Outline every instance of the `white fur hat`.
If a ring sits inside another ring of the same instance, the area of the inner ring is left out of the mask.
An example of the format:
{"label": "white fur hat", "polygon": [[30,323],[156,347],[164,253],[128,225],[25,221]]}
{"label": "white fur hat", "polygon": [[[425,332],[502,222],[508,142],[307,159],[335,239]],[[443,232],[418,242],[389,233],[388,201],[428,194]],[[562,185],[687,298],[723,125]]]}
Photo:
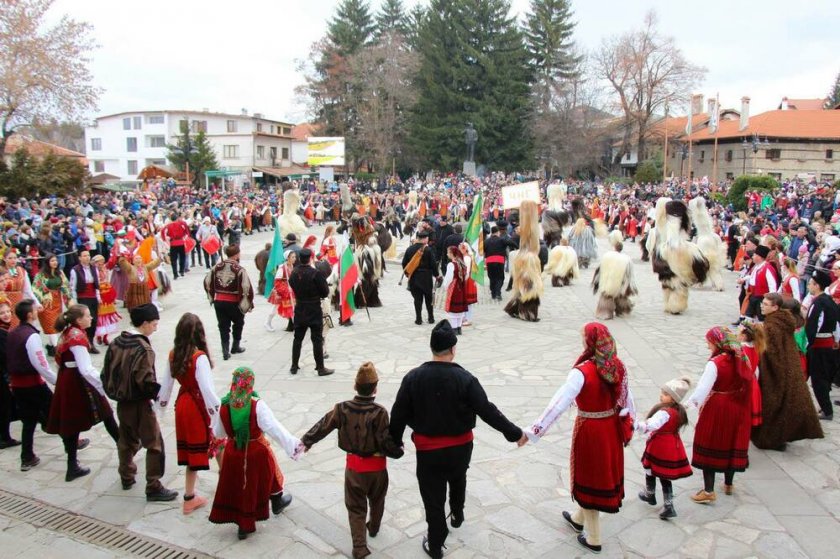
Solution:
{"label": "white fur hat", "polygon": [[691,380],[687,377],[680,377],[682,378],[673,379],[669,381],[662,386],[661,390],[671,396],[676,403],[680,403],[687,393],[691,385]]}

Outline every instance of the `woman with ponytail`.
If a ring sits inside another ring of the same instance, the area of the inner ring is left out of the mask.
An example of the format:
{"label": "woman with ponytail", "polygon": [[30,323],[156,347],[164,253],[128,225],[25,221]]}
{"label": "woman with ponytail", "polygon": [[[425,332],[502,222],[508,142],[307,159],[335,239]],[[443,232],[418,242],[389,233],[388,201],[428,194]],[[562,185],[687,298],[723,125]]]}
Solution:
{"label": "woman with ponytail", "polygon": [[61,435],[67,455],[67,471],[64,480],[68,482],[91,473],[90,469],[80,466],[76,457],[81,443],[86,446],[86,442],[79,440],[79,434],[88,430],[102,421],[115,443],[119,440],[118,426],[102,385],[99,371],[93,366],[89,352],[90,344],[85,329],[91,327],[92,317],[88,306],[76,304],[71,306],[55,320],[55,329],[60,332],[55,358],[59,368],[45,433]]}
{"label": "woman with ponytail", "polygon": [[162,376],[159,400],[161,408],[166,408],[176,379],[180,387],[175,403],[175,419],[178,466],[186,466],[186,478],[183,508],[183,514],[188,514],[207,504],[207,499],[194,493],[199,470],[209,470],[209,459],[215,456],[220,464],[222,448],[215,442],[210,429],[211,417],[216,414],[221,403],[214,389],[212,374],[213,363],[210,359],[203,325],[199,317],[191,313],[185,313],[178,322],[175,332],[174,348],[170,353]]}

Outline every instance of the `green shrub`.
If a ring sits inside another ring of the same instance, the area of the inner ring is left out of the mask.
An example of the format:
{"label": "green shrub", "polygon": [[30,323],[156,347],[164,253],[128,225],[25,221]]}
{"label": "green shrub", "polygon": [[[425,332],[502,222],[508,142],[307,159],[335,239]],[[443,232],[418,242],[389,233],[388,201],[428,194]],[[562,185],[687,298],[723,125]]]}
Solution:
{"label": "green shrub", "polygon": [[637,183],[653,183],[655,184],[661,182],[662,178],[662,170],[657,166],[655,161],[651,160],[648,160],[641,163],[637,168],[634,179]]}
{"label": "green shrub", "polygon": [[727,201],[732,204],[736,211],[745,211],[747,208],[747,201],[745,197],[745,192],[754,190],[775,191],[781,187],[776,180],[769,176],[764,175],[760,176],[755,176],[741,175],[733,183],[727,195]]}

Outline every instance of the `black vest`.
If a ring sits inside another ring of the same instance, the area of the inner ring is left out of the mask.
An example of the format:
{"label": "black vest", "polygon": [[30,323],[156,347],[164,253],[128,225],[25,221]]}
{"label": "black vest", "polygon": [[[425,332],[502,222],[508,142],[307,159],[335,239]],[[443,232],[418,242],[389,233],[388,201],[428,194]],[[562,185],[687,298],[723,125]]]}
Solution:
{"label": "black vest", "polygon": [[28,323],[21,323],[18,327],[9,332],[7,340],[6,351],[6,364],[8,373],[11,377],[18,376],[39,375],[39,373],[30,361],[26,348],[26,342],[32,334],[40,335],[39,331],[32,325]]}

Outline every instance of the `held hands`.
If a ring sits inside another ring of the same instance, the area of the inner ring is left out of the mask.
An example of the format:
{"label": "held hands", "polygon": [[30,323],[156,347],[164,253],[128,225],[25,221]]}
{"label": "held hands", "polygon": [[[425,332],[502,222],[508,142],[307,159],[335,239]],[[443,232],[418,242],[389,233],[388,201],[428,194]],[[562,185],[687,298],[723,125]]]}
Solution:
{"label": "held hands", "polygon": [[525,445],[529,442],[528,436],[527,436],[524,431],[522,435],[520,438],[517,442],[517,447],[521,447]]}
{"label": "held hands", "polygon": [[298,461],[303,454],[308,450],[302,442],[298,442],[291,457],[291,460]]}

